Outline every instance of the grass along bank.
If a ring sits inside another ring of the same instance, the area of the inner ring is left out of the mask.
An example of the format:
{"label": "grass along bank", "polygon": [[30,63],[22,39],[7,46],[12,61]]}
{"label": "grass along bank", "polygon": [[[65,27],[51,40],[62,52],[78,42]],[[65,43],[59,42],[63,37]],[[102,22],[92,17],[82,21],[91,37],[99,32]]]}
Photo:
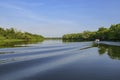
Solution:
{"label": "grass along bank", "polygon": [[4,29],[5,28],[0,27],[0,45],[1,49],[3,47],[13,47],[18,44],[18,45],[23,44],[28,44],[38,42],[42,42],[44,39],[45,38],[41,35],[34,34],[26,32],[19,31],[13,28],[9,28],[8,30],[8,28]]}

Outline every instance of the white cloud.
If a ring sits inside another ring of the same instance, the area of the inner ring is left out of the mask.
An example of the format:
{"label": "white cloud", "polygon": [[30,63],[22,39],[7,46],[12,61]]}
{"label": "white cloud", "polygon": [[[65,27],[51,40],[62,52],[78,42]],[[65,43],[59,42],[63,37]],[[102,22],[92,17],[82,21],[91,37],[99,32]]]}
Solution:
{"label": "white cloud", "polygon": [[46,4],[41,2],[40,4],[40,2],[38,3],[32,2],[33,3],[24,2],[20,2],[20,5],[29,6],[36,7],[45,5]]}
{"label": "white cloud", "polygon": [[[14,10],[14,13],[17,13],[16,16],[17,14],[18,16],[18,11],[20,15],[19,16],[27,17],[28,18],[32,18],[30,19],[41,21],[49,23],[62,23],[69,24],[74,22],[69,20],[56,19],[52,19],[46,18],[46,16],[41,15],[43,16],[35,14],[34,12],[28,9],[23,8],[23,7],[11,4],[5,3],[0,3],[0,6],[6,8]],[[34,5],[38,4],[39,6],[40,3],[32,3],[34,4],[23,3],[29,5]],[[14,14],[13,16],[15,16]],[[41,5],[42,5],[43,4],[41,4]]]}
{"label": "white cloud", "polygon": [[[78,32],[81,30],[76,30],[76,29],[79,25],[79,23],[74,22],[76,21],[69,20],[59,19],[47,18],[44,16],[43,16],[36,14],[32,11],[28,9],[24,8],[19,5],[19,6],[14,4],[6,3],[0,3],[0,6],[6,8],[14,10],[13,14],[14,13],[12,16],[17,16],[21,17],[28,18],[28,19],[21,22],[21,20],[20,22],[17,18],[15,19],[19,21],[16,23],[17,22],[13,20],[12,22],[12,20],[8,22],[10,25],[17,26],[16,28],[20,29],[21,30],[30,32],[44,35],[45,36],[61,36],[66,33],[74,32]],[[37,3],[31,4],[29,4],[23,3],[27,5],[33,5],[31,6],[37,5]],[[40,5],[39,3],[38,5]]]}

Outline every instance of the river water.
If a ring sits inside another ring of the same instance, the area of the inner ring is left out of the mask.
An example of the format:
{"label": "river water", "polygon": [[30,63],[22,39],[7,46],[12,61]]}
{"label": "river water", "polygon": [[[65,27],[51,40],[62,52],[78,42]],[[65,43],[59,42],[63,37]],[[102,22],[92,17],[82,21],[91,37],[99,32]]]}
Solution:
{"label": "river water", "polygon": [[22,46],[21,48],[19,44],[19,47],[9,48],[1,48],[0,51],[0,80],[120,80],[120,47],[118,46],[106,44],[95,44],[92,42],[73,42],[69,43],[67,42],[63,42],[60,40],[46,40],[46,41],[34,44],[20,45]]}

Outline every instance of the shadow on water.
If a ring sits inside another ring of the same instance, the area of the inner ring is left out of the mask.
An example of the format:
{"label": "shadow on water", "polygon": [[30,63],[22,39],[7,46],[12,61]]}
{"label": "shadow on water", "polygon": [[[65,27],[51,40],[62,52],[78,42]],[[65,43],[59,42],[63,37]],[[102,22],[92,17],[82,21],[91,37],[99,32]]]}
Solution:
{"label": "shadow on water", "polygon": [[97,44],[93,43],[93,47],[98,47],[98,51],[100,55],[106,54],[112,59],[120,60],[120,46],[116,46],[103,44]]}
{"label": "shadow on water", "polygon": [[0,52],[0,54],[9,54],[7,53],[11,54],[16,52],[12,51],[10,52]]}

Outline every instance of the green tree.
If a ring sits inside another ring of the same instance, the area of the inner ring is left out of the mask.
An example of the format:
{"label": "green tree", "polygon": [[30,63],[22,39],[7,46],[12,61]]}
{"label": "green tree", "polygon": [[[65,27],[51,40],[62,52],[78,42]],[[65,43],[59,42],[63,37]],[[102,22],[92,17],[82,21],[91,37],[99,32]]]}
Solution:
{"label": "green tree", "polygon": [[65,40],[70,41],[91,41],[92,39],[92,41],[96,39],[97,38],[99,38],[101,40],[109,40],[120,41],[120,24],[114,24],[116,25],[111,25],[110,28],[101,27],[96,31],[90,32],[92,31],[85,31],[81,33],[66,34],[62,37],[65,42]]}
{"label": "green tree", "polygon": [[111,40],[115,40],[116,41],[120,40],[120,24],[115,24],[117,25],[111,25],[111,26],[109,30],[109,39]]}

